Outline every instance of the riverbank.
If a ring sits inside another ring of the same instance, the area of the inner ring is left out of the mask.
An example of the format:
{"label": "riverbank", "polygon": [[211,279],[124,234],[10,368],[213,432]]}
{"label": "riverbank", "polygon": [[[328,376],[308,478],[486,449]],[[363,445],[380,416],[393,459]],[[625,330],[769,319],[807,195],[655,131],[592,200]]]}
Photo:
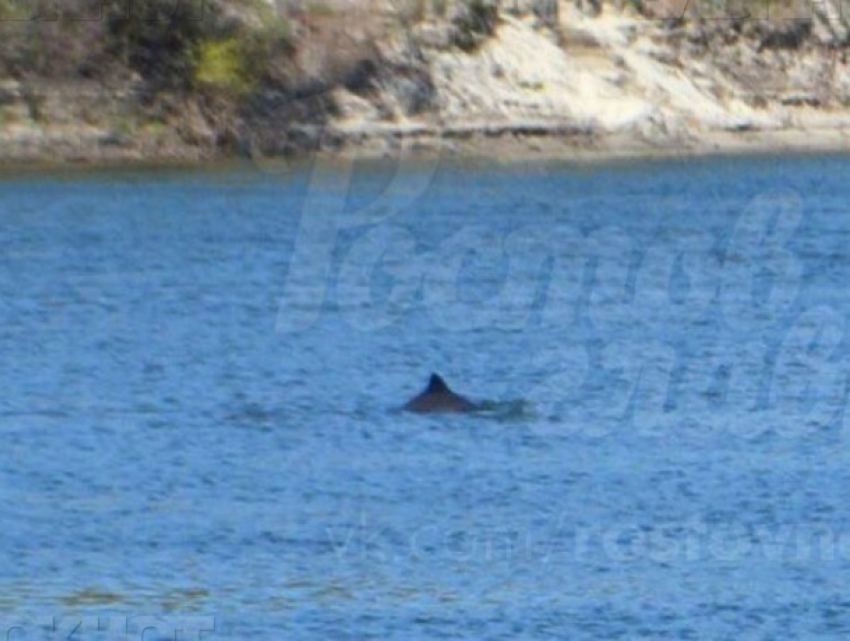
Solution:
{"label": "riverbank", "polygon": [[263,166],[284,163],[300,164],[317,155],[327,159],[413,159],[440,157],[449,159],[506,163],[522,163],[532,161],[558,161],[595,163],[610,160],[627,160],[698,157],[716,155],[744,155],[850,153],[850,123],[833,127],[735,131],[710,131],[679,139],[648,139],[630,132],[577,131],[555,126],[531,125],[524,123],[514,128],[510,126],[471,128],[463,131],[407,127],[360,130],[327,129],[322,136],[334,141],[325,146],[281,156],[261,153],[221,153],[213,148],[148,141],[117,144],[98,132],[83,139],[77,130],[72,134],[57,133],[0,147],[0,169],[61,166],[179,166],[212,165],[237,161]]}
{"label": "riverbank", "polygon": [[572,135],[553,133],[531,135],[506,132],[497,136],[483,134],[471,135],[458,139],[451,135],[442,138],[439,134],[363,136],[344,145],[281,157],[265,155],[234,155],[215,153],[188,146],[113,149],[94,143],[87,147],[69,147],[64,150],[35,147],[24,150],[3,149],[0,155],[0,170],[8,171],[58,167],[174,167],[213,166],[235,162],[253,164],[260,168],[285,165],[298,166],[317,156],[325,159],[416,160],[439,157],[450,160],[509,164],[514,163],[560,161],[591,164],[608,161],[722,156],[793,155],[850,153],[850,128],[837,129],[736,132],[716,132],[703,139],[665,143],[642,140],[628,134],[592,134]]}
{"label": "riverbank", "polygon": [[[457,19],[425,17],[415,22],[370,21],[344,12],[302,16],[301,30],[291,37],[287,76],[267,77],[249,92],[233,89],[238,65],[194,73],[219,84],[151,94],[151,82],[134,72],[117,80],[18,78],[0,79],[0,164],[208,163],[237,158],[262,162],[315,154],[372,157],[434,154],[505,161],[536,159],[587,160],[716,154],[850,152],[850,77],[841,28],[813,15],[781,20],[669,20],[656,9],[606,6],[589,11],[571,2],[558,2],[554,16],[545,21],[532,11],[501,11],[472,47],[457,46]],[[327,47],[335,40],[346,53],[330,60]],[[366,25],[341,31],[341,25]]]}

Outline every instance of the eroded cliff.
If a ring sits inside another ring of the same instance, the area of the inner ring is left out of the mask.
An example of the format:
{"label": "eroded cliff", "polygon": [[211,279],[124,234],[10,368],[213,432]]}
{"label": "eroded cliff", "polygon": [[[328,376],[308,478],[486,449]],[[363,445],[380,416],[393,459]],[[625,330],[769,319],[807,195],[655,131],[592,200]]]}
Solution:
{"label": "eroded cliff", "polygon": [[850,71],[847,64],[847,30],[841,7],[831,0],[810,5],[678,5],[668,0],[622,4],[544,0],[485,0],[271,4],[263,0],[158,0],[142,11],[130,0],[82,0],[59,8],[46,1],[37,12],[20,16],[0,3],[2,42],[0,46],[0,157],[9,160],[195,160],[234,156],[265,158],[315,151],[391,154],[402,148],[467,153],[573,156],[584,154],[689,153],[717,150],[846,148],[850,129]]}

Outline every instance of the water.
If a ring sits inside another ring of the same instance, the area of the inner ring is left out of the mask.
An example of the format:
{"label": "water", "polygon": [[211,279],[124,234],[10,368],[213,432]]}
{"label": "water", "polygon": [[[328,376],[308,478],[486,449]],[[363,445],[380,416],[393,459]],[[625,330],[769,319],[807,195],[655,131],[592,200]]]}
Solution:
{"label": "water", "polygon": [[[365,164],[333,170],[252,168],[7,175],[0,185],[0,428],[4,442],[0,462],[0,620],[9,639],[175,638],[247,639],[616,638],[846,638],[850,618],[850,458],[844,421],[847,393],[846,286],[850,273],[849,160],[838,156],[788,159],[728,159],[583,167],[536,165],[517,167]],[[397,411],[437,371],[459,392],[487,403],[487,411],[465,416],[414,416]]]}

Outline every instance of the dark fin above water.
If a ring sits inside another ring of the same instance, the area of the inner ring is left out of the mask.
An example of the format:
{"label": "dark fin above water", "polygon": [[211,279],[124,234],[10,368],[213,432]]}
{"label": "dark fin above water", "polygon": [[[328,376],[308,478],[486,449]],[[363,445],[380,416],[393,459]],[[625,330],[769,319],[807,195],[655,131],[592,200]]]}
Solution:
{"label": "dark fin above water", "polygon": [[426,389],[426,393],[447,393],[451,391],[448,386],[442,378],[437,373],[432,373],[428,385]]}
{"label": "dark fin above water", "polygon": [[432,373],[426,389],[417,396],[404,405],[402,409],[409,411],[421,413],[448,412],[468,412],[476,410],[477,406],[471,401],[452,391],[441,377],[437,373]]}

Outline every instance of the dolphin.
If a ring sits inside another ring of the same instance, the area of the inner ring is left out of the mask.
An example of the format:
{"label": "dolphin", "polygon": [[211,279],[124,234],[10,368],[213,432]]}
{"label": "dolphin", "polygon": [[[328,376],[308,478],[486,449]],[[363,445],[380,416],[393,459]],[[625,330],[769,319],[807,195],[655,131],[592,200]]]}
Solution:
{"label": "dolphin", "polygon": [[477,405],[468,399],[452,391],[441,377],[437,373],[432,373],[428,385],[424,391],[405,404],[402,409],[406,411],[421,413],[435,413],[439,412],[456,413],[470,412],[477,409]]}

